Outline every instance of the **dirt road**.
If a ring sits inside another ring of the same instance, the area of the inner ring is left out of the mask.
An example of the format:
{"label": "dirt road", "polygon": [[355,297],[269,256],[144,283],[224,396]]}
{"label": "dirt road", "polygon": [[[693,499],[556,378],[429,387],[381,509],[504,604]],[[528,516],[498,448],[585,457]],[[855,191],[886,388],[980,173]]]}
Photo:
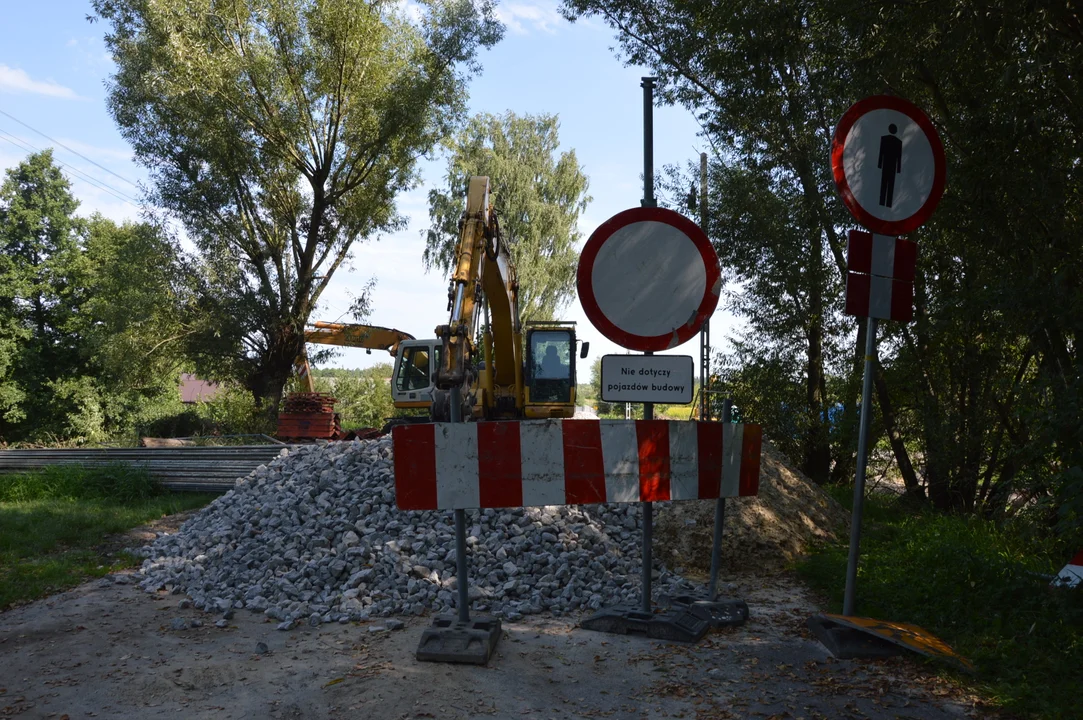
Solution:
{"label": "dirt road", "polygon": [[[816,608],[797,581],[782,574],[769,579],[739,578],[733,595],[748,600],[753,618],[742,628],[714,632],[696,646],[657,642],[640,637],[606,635],[576,628],[574,619],[543,617],[507,624],[493,661],[486,668],[417,662],[413,655],[426,619],[412,618],[401,631],[383,630],[383,621],[279,631],[262,617],[240,610],[223,629],[215,626],[218,616],[179,607],[180,595],[147,595],[127,582],[96,581],[60,595],[0,614],[0,717],[55,718],[350,718],[359,720],[393,718],[807,718],[884,718],[941,719],[983,716],[979,710],[939,682],[919,663],[906,659],[862,663],[835,660],[804,632],[804,619]],[[172,627],[195,620],[203,624],[180,631]]]}

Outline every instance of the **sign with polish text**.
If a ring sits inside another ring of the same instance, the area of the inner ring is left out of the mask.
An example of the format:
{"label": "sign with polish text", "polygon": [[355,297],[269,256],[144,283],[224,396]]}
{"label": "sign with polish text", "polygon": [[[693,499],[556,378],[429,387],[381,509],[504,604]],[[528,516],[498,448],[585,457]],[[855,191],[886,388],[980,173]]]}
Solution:
{"label": "sign with polish text", "polygon": [[645,356],[633,355],[604,355],[601,360],[601,399],[606,402],[622,402],[674,404],[689,404],[693,401],[694,365],[692,356],[656,355]]}

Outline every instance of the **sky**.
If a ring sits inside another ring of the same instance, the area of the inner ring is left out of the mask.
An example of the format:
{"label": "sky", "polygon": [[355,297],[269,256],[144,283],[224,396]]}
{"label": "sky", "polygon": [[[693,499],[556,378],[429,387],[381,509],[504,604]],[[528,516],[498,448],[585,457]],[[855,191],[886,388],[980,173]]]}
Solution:
{"label": "sky", "polygon": [[[502,42],[479,56],[483,69],[469,86],[469,113],[547,113],[559,115],[561,150],[573,149],[589,181],[592,201],[578,221],[582,244],[603,221],[625,209],[638,206],[643,195],[642,77],[650,73],[643,67],[625,67],[612,49],[617,43],[615,33],[598,20],[565,21],[558,13],[556,1],[500,2],[497,12],[507,28]],[[32,150],[52,147],[86,216],[96,211],[117,221],[140,218],[140,184],[147,183],[147,173],[132,161],[131,150],[116,128],[106,106],[106,84],[115,67],[103,44],[104,25],[88,22],[89,1],[48,0],[44,3],[7,2],[0,2],[4,22],[0,24],[0,168],[12,168]],[[436,326],[447,322],[447,276],[424,270],[422,233],[428,222],[426,196],[429,189],[441,186],[446,159],[438,156],[421,164],[422,185],[398,198],[399,211],[410,220],[406,229],[355,245],[351,263],[336,273],[312,319],[349,322],[350,293],[358,294],[370,278],[375,279],[369,323],[401,329],[419,338],[431,337]],[[656,107],[654,113],[654,163],[657,171],[667,164],[686,165],[707,148],[693,115],[683,108]],[[560,318],[577,322],[578,337],[591,343],[588,359],[578,361],[579,382],[588,382],[592,360],[604,354],[627,352],[602,336],[588,321],[576,297]],[[332,367],[365,367],[392,360],[384,352],[344,349],[326,365]],[[736,327],[734,318],[720,308],[710,322],[713,347],[725,347],[725,338]],[[670,352],[698,356],[700,343],[695,338]]]}

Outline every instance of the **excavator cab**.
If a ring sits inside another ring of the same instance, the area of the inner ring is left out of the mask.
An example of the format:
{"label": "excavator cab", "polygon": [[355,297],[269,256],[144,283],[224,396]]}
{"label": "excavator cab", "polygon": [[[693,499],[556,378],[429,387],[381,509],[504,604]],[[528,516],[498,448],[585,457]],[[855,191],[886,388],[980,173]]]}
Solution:
{"label": "excavator cab", "polygon": [[407,341],[400,344],[397,355],[392,380],[392,397],[397,408],[428,409],[432,403],[436,371],[439,366],[442,352],[441,341],[436,339]]}
{"label": "excavator cab", "polygon": [[547,322],[543,323],[528,323],[526,335],[525,416],[529,418],[565,418],[574,416],[576,379],[575,368],[576,341],[574,323]]}

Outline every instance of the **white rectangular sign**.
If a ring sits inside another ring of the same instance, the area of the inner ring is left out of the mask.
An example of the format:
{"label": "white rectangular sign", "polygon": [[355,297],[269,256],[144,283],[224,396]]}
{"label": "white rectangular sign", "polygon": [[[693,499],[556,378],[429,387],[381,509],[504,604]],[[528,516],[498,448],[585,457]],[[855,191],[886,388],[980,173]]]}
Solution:
{"label": "white rectangular sign", "polygon": [[644,402],[670,404],[689,404],[693,401],[694,365],[692,356],[654,355],[604,355],[601,360],[602,400],[608,402]]}

